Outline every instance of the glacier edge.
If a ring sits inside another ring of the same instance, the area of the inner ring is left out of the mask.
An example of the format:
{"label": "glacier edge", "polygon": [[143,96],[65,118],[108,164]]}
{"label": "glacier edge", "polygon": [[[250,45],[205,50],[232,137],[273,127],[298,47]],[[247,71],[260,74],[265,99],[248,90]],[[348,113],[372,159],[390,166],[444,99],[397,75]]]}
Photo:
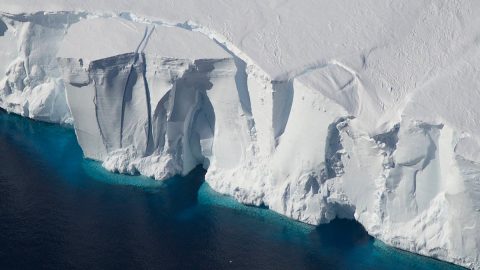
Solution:
{"label": "glacier edge", "polygon": [[[0,45],[7,50],[0,58],[7,74],[1,82],[0,107],[30,118],[59,123],[73,123],[80,144],[87,157],[103,161],[103,166],[112,171],[134,174],[138,173],[159,179],[187,173],[199,163],[209,168],[205,179],[216,191],[233,196],[242,203],[267,206],[274,211],[309,224],[325,223],[337,217],[354,218],[364,225],[370,234],[393,246],[479,270],[480,237],[478,233],[480,201],[480,162],[477,138],[450,119],[431,113],[419,116],[419,108],[426,107],[430,85],[425,86],[423,92],[410,96],[401,114],[379,123],[371,123],[377,104],[382,98],[367,91],[372,84],[358,66],[351,67],[342,61],[333,59],[284,78],[273,79],[239,49],[215,32],[192,22],[169,24],[122,13],[117,16],[80,13],[39,14],[18,16],[1,15],[8,28],[0,39]],[[130,42],[97,48],[98,43],[121,39],[132,37]],[[74,50],[79,38],[92,40],[82,43],[83,51]],[[49,37],[50,43],[44,43],[43,37]],[[59,19],[42,18],[59,15]],[[196,49],[189,48],[188,44],[195,44]],[[470,59],[479,60],[476,53]],[[117,31],[101,31],[113,28]]]}

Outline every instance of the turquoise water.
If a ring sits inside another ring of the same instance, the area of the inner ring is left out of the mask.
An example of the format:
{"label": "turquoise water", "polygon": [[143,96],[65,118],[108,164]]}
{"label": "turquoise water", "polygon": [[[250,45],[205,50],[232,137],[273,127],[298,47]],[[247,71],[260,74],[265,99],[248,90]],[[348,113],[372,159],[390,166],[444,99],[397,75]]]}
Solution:
{"label": "turquoise water", "polygon": [[0,269],[426,269],[461,269],[453,265],[390,248],[368,236],[362,227],[354,221],[337,220],[329,224],[315,227],[292,221],[265,209],[244,206],[227,197],[216,193],[203,181],[204,171],[198,168],[186,177],[178,177],[162,182],[156,181],[143,177],[112,174],[104,170],[99,163],[84,159],[72,129],[28,120],[1,111],[0,119]]}

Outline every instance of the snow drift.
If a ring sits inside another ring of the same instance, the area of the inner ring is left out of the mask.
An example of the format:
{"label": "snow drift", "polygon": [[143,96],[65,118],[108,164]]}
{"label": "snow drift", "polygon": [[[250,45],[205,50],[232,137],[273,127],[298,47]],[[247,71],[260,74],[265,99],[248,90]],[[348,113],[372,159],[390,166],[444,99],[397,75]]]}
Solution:
{"label": "snow drift", "polygon": [[480,136],[480,81],[477,76],[480,65],[478,3],[472,2],[413,1],[402,4],[392,1],[334,1],[277,2],[209,3],[184,1],[182,12],[171,5],[141,1],[130,9],[124,1],[114,7],[105,1],[95,5],[90,1],[74,4],[56,0],[44,7],[34,2],[24,5],[8,0],[0,17],[0,66],[5,75],[0,82],[0,106],[9,111],[39,120],[60,123],[73,123],[80,144],[86,157],[102,161],[105,168],[116,172],[145,175],[159,179],[187,173],[199,163],[208,169],[206,180],[216,190],[247,204],[267,206],[274,211],[309,224],[326,223],[337,217],[354,218],[364,225],[370,234],[393,246],[480,270]]}

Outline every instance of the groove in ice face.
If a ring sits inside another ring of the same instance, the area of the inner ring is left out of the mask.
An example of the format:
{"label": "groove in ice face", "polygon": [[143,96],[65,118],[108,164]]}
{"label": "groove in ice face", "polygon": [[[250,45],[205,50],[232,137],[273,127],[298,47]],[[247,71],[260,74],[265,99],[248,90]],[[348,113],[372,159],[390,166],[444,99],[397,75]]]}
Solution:
{"label": "groove in ice face", "polygon": [[325,167],[326,179],[338,177],[343,173],[343,166],[341,158],[343,152],[343,148],[341,140],[340,131],[346,123],[346,119],[341,118],[328,126],[328,134],[326,138],[325,161]]}
{"label": "groove in ice face", "polygon": [[7,30],[8,28],[4,21],[0,19],[0,36],[3,36]]}

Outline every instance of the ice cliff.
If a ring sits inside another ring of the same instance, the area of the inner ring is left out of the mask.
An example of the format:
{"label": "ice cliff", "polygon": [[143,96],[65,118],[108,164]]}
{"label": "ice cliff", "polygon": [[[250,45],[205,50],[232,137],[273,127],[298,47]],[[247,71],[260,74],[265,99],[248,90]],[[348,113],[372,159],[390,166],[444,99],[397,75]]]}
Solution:
{"label": "ice cliff", "polygon": [[212,1],[139,1],[133,6],[127,1],[79,1],[53,0],[46,4],[28,0],[22,1],[6,0],[0,7],[0,69],[4,72],[0,81],[0,107],[29,118],[58,123],[72,123],[86,157],[102,161],[105,168],[115,172],[144,175],[160,179],[187,173],[198,164],[208,168],[206,180],[216,191],[233,196],[242,203],[266,206],[272,210],[300,221],[312,224],[326,223],[337,217],[356,219],[375,237],[395,247],[459,264],[474,269],[480,269],[480,87],[479,71],[480,63],[480,3],[473,1],[301,1]]}

